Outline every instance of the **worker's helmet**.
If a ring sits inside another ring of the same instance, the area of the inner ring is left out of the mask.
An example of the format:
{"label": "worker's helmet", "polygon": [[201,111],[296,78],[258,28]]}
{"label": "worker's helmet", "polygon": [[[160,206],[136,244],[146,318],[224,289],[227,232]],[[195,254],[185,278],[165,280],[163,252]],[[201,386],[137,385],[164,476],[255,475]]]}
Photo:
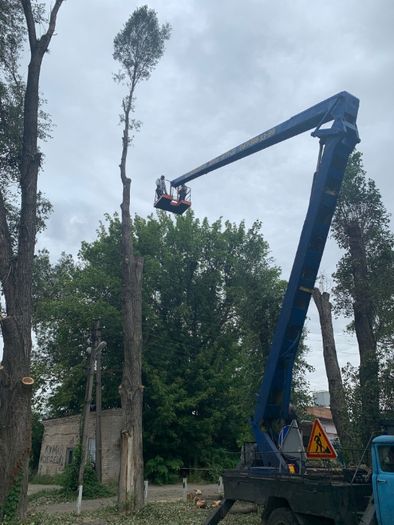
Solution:
{"label": "worker's helmet", "polygon": [[160,178],[162,179],[165,179],[165,176],[163,175],[162,174]]}

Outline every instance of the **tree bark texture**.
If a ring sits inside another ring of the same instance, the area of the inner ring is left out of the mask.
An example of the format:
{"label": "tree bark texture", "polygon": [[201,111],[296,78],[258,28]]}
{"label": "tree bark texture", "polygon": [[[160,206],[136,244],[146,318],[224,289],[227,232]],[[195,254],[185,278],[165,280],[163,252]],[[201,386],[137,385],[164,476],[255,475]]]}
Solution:
{"label": "tree bark texture", "polygon": [[319,289],[315,288],[313,292],[313,298],[319,314],[323,345],[323,353],[330,396],[330,406],[332,413],[334,423],[338,433],[339,438],[347,458],[353,460],[353,455],[352,438],[350,422],[340,368],[338,362],[332,320],[332,307],[329,294],[326,292],[321,293]]}
{"label": "tree bark texture", "polygon": [[368,280],[368,270],[366,254],[362,236],[362,231],[358,223],[354,221],[347,226],[354,287],[354,301],[353,305],[355,330],[359,348],[360,360],[359,376],[360,380],[362,411],[362,420],[364,432],[363,439],[365,446],[372,434],[379,431],[379,390],[378,367],[377,346],[373,328],[374,310]]}
{"label": "tree bark texture", "polygon": [[[96,470],[98,481],[102,484],[102,395],[101,388],[102,390],[101,371],[101,351],[98,351],[96,358],[96,459]],[[100,338],[98,337],[96,342],[100,343]]]}
{"label": "tree bark texture", "polygon": [[122,314],[124,357],[122,380],[120,391],[121,403],[124,415],[124,426],[121,437],[121,457],[118,494],[118,504],[127,512],[135,512],[144,506],[143,446],[142,439],[142,407],[143,401],[142,368],[142,289],[143,258],[133,256],[132,223],[130,213],[130,191],[131,181],[126,175],[126,161],[129,142],[129,116],[131,108],[132,92],[124,105],[125,115],[125,122],[123,136],[123,144],[120,171],[123,188],[123,197],[121,206],[122,228]]}
{"label": "tree bark texture", "polygon": [[28,467],[31,444],[31,401],[32,387],[21,383],[22,378],[30,375],[31,349],[31,323],[32,307],[31,302],[32,268],[36,236],[37,182],[41,156],[37,146],[38,131],[39,81],[42,59],[47,50],[55,28],[57,14],[63,0],[57,0],[51,12],[48,31],[37,40],[30,0],[21,0],[27,24],[31,54],[25,91],[22,154],[20,168],[21,209],[17,249],[13,250],[4,199],[0,188],[0,278],[5,301],[5,315],[0,318],[1,330],[4,344],[2,367],[0,371],[0,520],[4,515],[24,517],[26,510],[27,498]]}
{"label": "tree bark texture", "polygon": [[93,389],[94,375],[94,371],[97,352],[96,348],[92,346],[89,361],[89,365],[87,373],[87,380],[85,390],[85,397],[83,410],[81,415],[80,430],[81,463],[80,461],[78,479],[78,486],[83,485],[84,473],[88,455],[88,423],[91,406]]}

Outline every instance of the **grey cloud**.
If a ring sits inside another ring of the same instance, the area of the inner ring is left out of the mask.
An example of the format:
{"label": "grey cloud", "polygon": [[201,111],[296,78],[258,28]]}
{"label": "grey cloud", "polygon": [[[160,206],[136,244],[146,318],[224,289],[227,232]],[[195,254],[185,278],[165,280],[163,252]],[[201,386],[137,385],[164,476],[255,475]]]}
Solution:
{"label": "grey cloud", "polygon": [[[158,173],[165,173],[171,179],[344,88],[361,98],[359,125],[366,168],[381,190],[385,204],[392,213],[394,206],[394,187],[392,183],[391,138],[394,115],[393,99],[394,39],[392,32],[394,5],[391,1],[371,2],[350,1],[313,2],[306,0],[272,2],[259,0],[191,0],[187,2],[153,0],[149,5],[158,11],[160,21],[172,23],[173,34],[163,58],[149,81],[141,85],[137,94],[136,117],[143,121],[142,131],[136,137],[129,155],[129,173],[133,180],[134,211],[145,216],[152,211],[154,181]],[[56,126],[53,140],[43,146],[47,160],[40,184],[56,208],[42,241],[55,255],[64,248],[76,254],[82,239],[93,240],[99,220],[105,212],[119,210],[120,190],[118,169],[121,132],[117,122],[123,90],[112,82],[112,74],[118,69],[112,59],[112,40],[136,5],[122,0],[85,0],[81,2],[65,2],[60,11],[56,37],[44,61],[41,88]],[[288,277],[305,212],[317,153],[317,142],[306,134],[195,181],[192,185],[194,212],[213,220],[221,216],[233,221],[262,219],[265,235],[270,244],[272,255]],[[329,242],[323,264],[328,273],[333,272],[338,254],[334,242]],[[321,356],[319,343],[313,339],[311,356]],[[311,325],[317,326],[311,305]],[[325,373],[320,368],[317,374],[320,379]]]}

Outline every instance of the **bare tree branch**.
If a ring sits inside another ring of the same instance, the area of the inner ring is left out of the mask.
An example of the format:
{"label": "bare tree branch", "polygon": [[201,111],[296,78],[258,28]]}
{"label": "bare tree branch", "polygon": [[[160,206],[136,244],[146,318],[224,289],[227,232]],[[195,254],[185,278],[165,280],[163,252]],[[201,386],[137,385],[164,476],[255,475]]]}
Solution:
{"label": "bare tree branch", "polygon": [[41,37],[40,42],[44,49],[45,52],[53,35],[56,25],[56,20],[58,12],[64,0],[56,0],[55,4],[52,10],[51,10],[49,23],[47,32]]}
{"label": "bare tree branch", "polygon": [[35,23],[30,0],[21,0],[21,1],[25,16],[28,30],[29,41],[31,50],[35,48],[37,41]]}
{"label": "bare tree branch", "polygon": [[8,285],[8,280],[11,271],[12,251],[11,237],[10,234],[7,221],[5,204],[3,196],[1,189],[0,190],[0,279],[2,283],[4,291],[6,292]]}
{"label": "bare tree branch", "polygon": [[56,24],[56,20],[58,12],[64,0],[56,0],[55,4],[52,10],[51,10],[48,28],[46,33],[38,40],[37,39],[35,23],[30,0],[21,0],[26,20],[28,31],[29,38],[30,48],[33,52],[37,44],[40,44],[41,50],[43,54],[46,50],[55,30]]}
{"label": "bare tree branch", "polygon": [[[37,191],[37,180],[41,157],[37,147],[38,129],[38,113],[39,99],[38,88],[41,64],[43,56],[47,49],[55,29],[57,15],[63,0],[57,0],[51,12],[48,30],[39,40],[33,40],[36,36],[34,22],[30,0],[22,0],[28,26],[31,51],[31,60],[29,66],[28,77],[25,96],[23,141],[21,173],[21,211],[18,246],[17,279],[22,283],[30,281],[32,260],[34,252],[36,229]],[[31,301],[26,294],[26,302]]]}

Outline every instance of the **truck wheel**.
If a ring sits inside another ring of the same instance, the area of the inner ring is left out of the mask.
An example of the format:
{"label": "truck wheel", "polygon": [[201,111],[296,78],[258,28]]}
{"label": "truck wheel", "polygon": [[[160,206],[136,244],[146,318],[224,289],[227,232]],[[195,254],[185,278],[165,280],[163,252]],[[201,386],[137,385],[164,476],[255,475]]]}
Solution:
{"label": "truck wheel", "polygon": [[270,515],[268,520],[267,525],[298,525],[297,521],[290,509],[286,508],[276,508]]}

